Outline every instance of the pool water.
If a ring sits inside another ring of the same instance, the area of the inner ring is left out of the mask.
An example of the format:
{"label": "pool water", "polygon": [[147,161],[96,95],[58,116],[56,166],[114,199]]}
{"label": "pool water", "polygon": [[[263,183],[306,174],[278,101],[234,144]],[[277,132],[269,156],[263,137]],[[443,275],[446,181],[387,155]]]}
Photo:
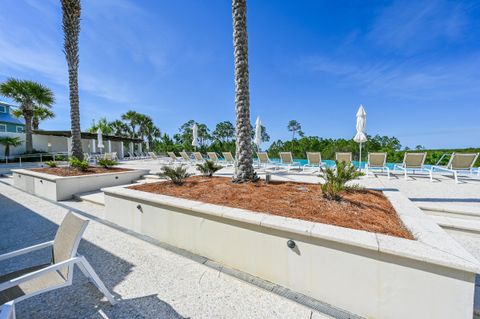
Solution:
{"label": "pool water", "polygon": [[[322,160],[327,166],[328,167],[334,167],[335,165],[335,161],[333,160]],[[301,167],[302,166],[308,163],[308,160],[306,159],[295,159],[295,161],[300,163]],[[393,171],[395,163],[387,163],[386,166]],[[273,162],[280,163],[280,159],[278,158],[275,158],[271,159]],[[359,167],[359,162],[357,161],[352,161],[352,162],[355,167]],[[361,161],[361,168],[365,168],[366,162]],[[428,167],[430,165],[424,165]]]}

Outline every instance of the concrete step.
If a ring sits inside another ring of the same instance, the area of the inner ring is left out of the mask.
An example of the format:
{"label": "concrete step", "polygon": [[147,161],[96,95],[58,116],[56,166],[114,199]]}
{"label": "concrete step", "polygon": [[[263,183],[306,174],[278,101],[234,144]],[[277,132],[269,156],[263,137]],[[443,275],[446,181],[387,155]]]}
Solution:
{"label": "concrete step", "polygon": [[105,201],[103,192],[99,190],[95,191],[87,192],[75,194],[73,197],[78,200],[85,201],[99,205],[104,206],[105,206]]}
{"label": "concrete step", "polygon": [[421,209],[426,213],[433,216],[440,216],[452,218],[456,218],[464,220],[470,220],[480,222],[480,212],[477,208],[469,207],[465,207],[460,209],[458,208],[440,208],[420,206]]}
{"label": "concrete step", "polygon": [[430,216],[443,228],[448,231],[458,232],[476,236],[480,236],[480,221],[474,221],[476,220],[458,218],[441,216],[435,215]]}

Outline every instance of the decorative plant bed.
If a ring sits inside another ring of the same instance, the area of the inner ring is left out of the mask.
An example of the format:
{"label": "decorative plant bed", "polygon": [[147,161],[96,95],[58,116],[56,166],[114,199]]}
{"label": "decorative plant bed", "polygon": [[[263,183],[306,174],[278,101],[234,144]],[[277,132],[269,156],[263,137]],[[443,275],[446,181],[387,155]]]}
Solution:
{"label": "decorative plant bed", "polygon": [[413,239],[413,237],[404,226],[388,199],[381,192],[372,190],[354,190],[346,192],[341,202],[333,201],[322,198],[319,186],[314,184],[290,182],[271,182],[267,184],[263,181],[253,183],[233,184],[229,178],[215,177],[210,178],[197,176],[188,178],[182,186],[167,182],[153,183],[131,186],[130,189],[200,201],[207,203],[244,209],[251,211],[263,212],[276,215],[356,229],[381,233],[409,239]]}
{"label": "decorative plant bed", "polygon": [[82,172],[71,169],[58,167],[52,168],[28,169],[16,169],[12,170],[14,186],[30,193],[52,200],[58,201],[70,199],[74,194],[97,190],[106,187],[130,184],[135,180],[148,173],[148,170],[133,170],[118,168],[112,168],[108,169],[102,168],[90,168],[86,172]]}
{"label": "decorative plant bed", "polygon": [[[399,219],[415,240],[283,216],[295,211],[295,202],[275,212],[275,208],[265,209],[269,214],[141,191],[136,187],[105,187],[105,218],[126,228],[205,257],[312,297],[366,318],[472,318],[475,281],[475,273],[480,271],[480,264],[434,222],[398,191],[384,190],[383,194],[395,210]],[[210,187],[210,194],[218,193],[228,199],[232,194],[227,190]],[[228,203],[234,205],[245,201],[250,201],[252,191],[246,191],[244,199]],[[203,194],[201,200],[208,201],[218,196]],[[193,187],[188,196],[197,196]],[[277,192],[276,196],[282,199],[282,194]],[[157,184],[159,189],[167,184]],[[271,203],[267,197],[264,203]]]}

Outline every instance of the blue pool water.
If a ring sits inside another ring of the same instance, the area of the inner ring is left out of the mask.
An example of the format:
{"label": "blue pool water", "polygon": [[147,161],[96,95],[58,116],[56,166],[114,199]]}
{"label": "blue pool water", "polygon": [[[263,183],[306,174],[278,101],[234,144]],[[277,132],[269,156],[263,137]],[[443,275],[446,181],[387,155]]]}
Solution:
{"label": "blue pool water", "polygon": [[[329,167],[331,167],[335,166],[335,161],[333,160],[321,160]],[[308,163],[308,160],[306,159],[295,159],[296,162],[300,162],[301,166],[302,166]],[[394,168],[395,163],[387,163],[386,166],[393,170]],[[272,158],[274,159],[270,159],[274,162],[280,163],[280,159],[278,158]],[[355,165],[353,166],[359,167],[359,162],[357,161],[353,161],[351,162]],[[362,161],[361,166],[361,168],[365,168],[366,163]]]}

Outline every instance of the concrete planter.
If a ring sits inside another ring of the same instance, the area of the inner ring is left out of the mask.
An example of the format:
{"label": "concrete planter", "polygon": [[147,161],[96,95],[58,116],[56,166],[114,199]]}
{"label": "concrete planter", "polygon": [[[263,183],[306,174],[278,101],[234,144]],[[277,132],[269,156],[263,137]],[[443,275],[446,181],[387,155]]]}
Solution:
{"label": "concrete planter", "polygon": [[[208,204],[118,187],[105,189],[105,218],[123,227],[197,254],[312,297],[366,318],[446,318],[472,319],[475,279],[475,273],[480,271],[480,264],[447,234],[429,217],[424,214],[407,198],[397,191],[384,191],[404,223],[417,240],[410,240],[367,232]],[[287,240],[293,240],[297,245],[292,249],[287,246]]]}
{"label": "concrete planter", "polygon": [[13,175],[13,182],[14,186],[27,192],[48,199],[58,201],[71,199],[74,194],[91,191],[98,190],[105,187],[115,186],[129,184],[133,181],[148,173],[148,170],[136,170],[98,174],[65,177],[42,173],[24,169],[15,169],[11,171]]}

